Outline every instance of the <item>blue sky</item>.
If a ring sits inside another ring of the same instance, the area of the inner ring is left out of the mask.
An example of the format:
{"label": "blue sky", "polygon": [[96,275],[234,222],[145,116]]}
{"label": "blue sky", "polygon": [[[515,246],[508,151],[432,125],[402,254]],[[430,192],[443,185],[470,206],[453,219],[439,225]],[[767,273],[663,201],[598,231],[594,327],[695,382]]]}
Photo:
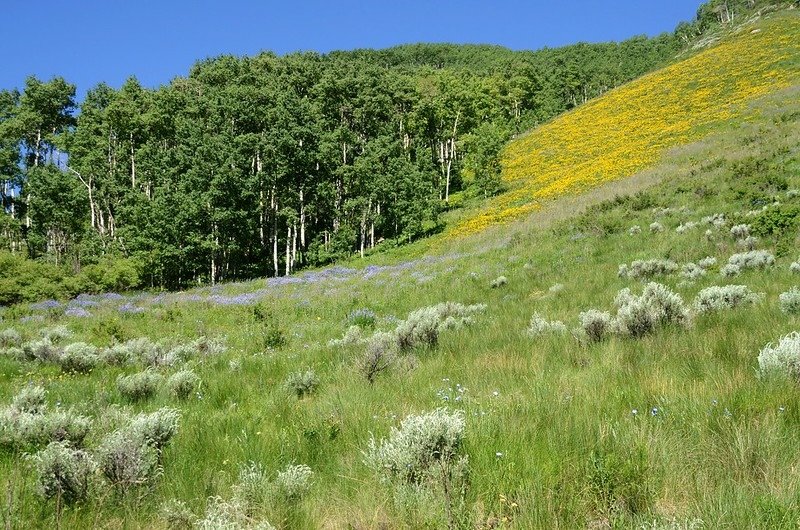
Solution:
{"label": "blue sky", "polygon": [[491,43],[518,49],[537,49],[585,41],[594,42],[624,39],[637,34],[653,35],[672,30],[680,20],[691,20],[701,0],[574,0],[570,1],[508,0],[478,2],[473,0],[311,1],[109,0],[4,0],[0,11],[2,22],[0,88],[22,88],[28,74],[48,79],[57,74],[78,85],[79,96],[102,80],[117,88],[129,75],[136,75],[145,86],[153,87],[170,82],[173,77],[186,74],[194,61],[223,54],[250,55],[266,49],[280,54],[300,50],[330,51],[335,49],[382,48],[404,43],[419,42]]}

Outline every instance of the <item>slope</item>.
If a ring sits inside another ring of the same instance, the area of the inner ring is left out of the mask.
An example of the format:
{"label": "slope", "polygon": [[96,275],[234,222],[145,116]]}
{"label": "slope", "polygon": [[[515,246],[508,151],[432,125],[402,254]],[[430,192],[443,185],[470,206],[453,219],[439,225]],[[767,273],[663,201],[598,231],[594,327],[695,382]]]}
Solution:
{"label": "slope", "polygon": [[503,181],[509,189],[476,214],[457,224],[450,232],[455,235],[473,234],[489,225],[518,218],[540,207],[543,202],[567,194],[578,194],[599,184],[627,177],[653,164],[669,149],[701,138],[722,122],[736,116],[749,101],[792,84],[800,77],[800,18],[790,12],[754,25],[743,26],[737,34],[713,47],[656,72],[646,75],[545,124],[511,143],[503,154]]}

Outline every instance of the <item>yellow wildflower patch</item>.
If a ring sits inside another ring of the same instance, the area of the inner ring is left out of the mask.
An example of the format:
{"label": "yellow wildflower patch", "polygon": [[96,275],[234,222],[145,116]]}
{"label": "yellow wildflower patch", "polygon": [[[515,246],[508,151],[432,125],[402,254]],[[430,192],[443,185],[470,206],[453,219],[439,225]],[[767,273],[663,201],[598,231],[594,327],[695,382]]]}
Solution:
{"label": "yellow wildflower patch", "polygon": [[789,86],[800,79],[800,17],[790,16],[765,26],[758,32],[743,31],[712,48],[620,87],[538,128],[509,144],[503,154],[503,179],[509,191],[495,198],[483,210],[451,229],[450,235],[464,235],[478,232],[488,226],[518,218],[538,208],[541,203],[568,194],[576,194],[601,184],[629,176],[657,162],[667,149],[700,139],[715,125],[737,116],[747,102]]}

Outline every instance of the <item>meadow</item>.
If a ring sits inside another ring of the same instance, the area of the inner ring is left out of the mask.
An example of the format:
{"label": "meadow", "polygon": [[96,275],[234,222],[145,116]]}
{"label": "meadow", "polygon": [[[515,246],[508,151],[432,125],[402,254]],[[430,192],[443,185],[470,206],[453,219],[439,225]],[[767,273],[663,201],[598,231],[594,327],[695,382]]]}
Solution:
{"label": "meadow", "polygon": [[[745,33],[688,60],[700,61],[724,50],[738,56],[738,38],[778,39],[785,50],[783,74],[748,91],[730,114],[701,118],[691,127],[705,127],[701,139],[687,132],[628,146],[642,154],[612,178],[580,177],[514,223],[487,222],[467,237],[437,239],[294,276],[169,293],[113,293],[3,308],[0,325],[0,520],[5,528],[673,528],[796,528],[800,515],[800,408],[798,322],[800,271],[800,88],[796,83],[796,15],[760,22],[761,33]],[[563,125],[555,121],[508,147],[523,153]],[[548,182],[525,181],[526,193],[547,188],[560,177],[543,171]],[[572,112],[601,112],[604,98]],[[696,109],[672,110],[688,121]],[[745,285],[719,293],[710,286]],[[775,63],[755,61],[766,73]]]}

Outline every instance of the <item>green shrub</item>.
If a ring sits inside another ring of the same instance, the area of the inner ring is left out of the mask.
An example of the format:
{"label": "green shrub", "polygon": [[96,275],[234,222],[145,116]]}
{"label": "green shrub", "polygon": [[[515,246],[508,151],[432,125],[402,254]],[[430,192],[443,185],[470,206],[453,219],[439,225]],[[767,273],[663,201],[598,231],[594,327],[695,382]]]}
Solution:
{"label": "green shrub", "polygon": [[52,442],[43,450],[29,457],[33,465],[36,476],[37,490],[40,496],[46,500],[55,497],[67,504],[73,504],[88,498],[93,475],[96,467],[95,462],[89,454],[82,450],[72,448],[61,442]]}
{"label": "green shrub", "polygon": [[700,291],[692,303],[694,310],[701,313],[724,310],[729,310],[745,304],[751,304],[756,303],[764,296],[752,292],[746,285],[728,285],[724,286],[711,286]]}
{"label": "green shrub", "polygon": [[200,385],[200,379],[195,372],[190,369],[186,369],[177,372],[168,378],[167,383],[167,387],[172,395],[178,399],[183,400],[187,399]]}
{"label": "green shrub", "polygon": [[283,500],[294,502],[300,499],[307,493],[311,486],[311,481],[313,473],[310,467],[301,463],[300,465],[290,465],[282,471],[277,474],[274,485],[277,493]]}
{"label": "green shrub", "polygon": [[780,338],[777,344],[769,343],[760,351],[758,358],[759,372],[762,377],[775,376],[785,376],[795,379],[800,378],[800,333],[793,332]]}
{"label": "green shrub", "polygon": [[781,311],[788,314],[796,314],[800,313],[800,290],[798,287],[794,287],[786,292],[781,293],[779,296],[779,303]]}
{"label": "green shrub", "polygon": [[121,395],[126,399],[133,402],[145,400],[150,398],[156,394],[163,378],[162,376],[150,370],[146,370],[139,373],[128,375],[120,375],[117,379],[117,387]]}
{"label": "green shrub", "polygon": [[403,483],[420,483],[427,478],[427,474],[431,467],[440,462],[449,463],[459,454],[464,437],[465,422],[462,411],[451,411],[441,408],[430,412],[406,417],[401,423],[400,428],[392,428],[389,437],[378,441],[371,439],[365,457],[366,463],[385,477],[398,480]]}
{"label": "green shrub", "polygon": [[295,395],[299,398],[312,394],[319,385],[319,379],[313,370],[307,370],[303,372],[294,372],[290,374],[285,381],[284,384],[285,389],[290,393]]}
{"label": "green shrub", "polygon": [[65,347],[59,359],[59,363],[62,370],[67,373],[81,373],[83,374],[91,372],[100,362],[100,358],[96,347],[82,342],[73,343]]}

